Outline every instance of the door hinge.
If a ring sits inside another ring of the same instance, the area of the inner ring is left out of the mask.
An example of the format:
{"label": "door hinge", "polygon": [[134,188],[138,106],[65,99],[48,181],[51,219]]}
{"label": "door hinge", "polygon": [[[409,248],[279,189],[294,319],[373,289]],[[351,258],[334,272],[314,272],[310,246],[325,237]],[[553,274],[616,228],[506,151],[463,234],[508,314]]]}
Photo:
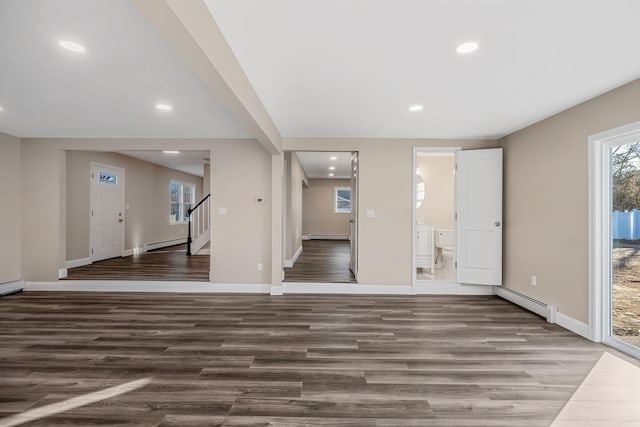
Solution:
{"label": "door hinge", "polygon": [[94,251],[92,247],[91,252],[92,256],[93,255]]}
{"label": "door hinge", "polygon": [[93,180],[94,176],[94,173],[91,173],[91,177]]}
{"label": "door hinge", "polygon": [[458,218],[458,214],[456,212],[455,214],[454,217],[455,215],[455,220],[459,219]]}
{"label": "door hinge", "polygon": [[91,210],[91,216],[94,216],[94,212],[95,211]]}
{"label": "door hinge", "polygon": [[457,172],[458,168],[458,164],[455,164],[455,169]]}
{"label": "door hinge", "polygon": [[455,267],[456,269],[457,267],[457,261],[454,263]]}

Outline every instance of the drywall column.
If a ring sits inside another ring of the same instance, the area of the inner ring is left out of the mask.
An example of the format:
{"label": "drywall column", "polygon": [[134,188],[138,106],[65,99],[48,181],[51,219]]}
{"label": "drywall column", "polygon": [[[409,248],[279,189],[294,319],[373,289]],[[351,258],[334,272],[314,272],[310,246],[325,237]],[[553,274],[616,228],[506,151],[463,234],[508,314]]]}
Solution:
{"label": "drywall column", "polygon": [[284,168],[284,153],[271,156],[272,205],[272,222],[271,238],[272,246],[271,251],[272,255],[271,274],[271,295],[281,295],[283,292],[282,285],[283,263],[283,229],[284,225],[283,204]]}
{"label": "drywall column", "polygon": [[0,198],[7,208],[0,210],[0,284],[22,279],[20,226],[21,220],[21,206],[14,203],[21,199],[20,188],[20,138],[0,133],[0,180],[3,184],[0,188]]}
{"label": "drywall column", "polygon": [[59,268],[64,268],[66,226],[65,207],[65,152],[56,147],[52,147],[35,141],[23,140],[21,144],[21,171],[22,217],[21,232],[23,273],[27,281],[57,281]]}

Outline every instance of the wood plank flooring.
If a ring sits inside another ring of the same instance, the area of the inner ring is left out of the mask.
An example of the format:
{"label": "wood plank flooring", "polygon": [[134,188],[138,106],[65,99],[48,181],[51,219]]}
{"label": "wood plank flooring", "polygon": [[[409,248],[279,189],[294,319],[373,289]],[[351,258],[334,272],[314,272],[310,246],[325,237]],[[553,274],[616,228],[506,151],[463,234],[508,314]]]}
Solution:
{"label": "wood plank flooring", "polygon": [[606,348],[590,342],[494,296],[357,296],[301,295],[272,297],[267,295],[133,294],[30,292],[0,297],[0,418],[136,380],[151,378],[150,384],[119,396],[50,416],[27,425],[36,426],[142,425],[149,426],[342,426],[373,427],[412,426],[548,426]]}
{"label": "wood plank flooring", "polygon": [[350,242],[346,240],[304,240],[302,253],[292,268],[285,268],[285,282],[338,283],[356,283],[355,277],[349,268],[350,258]]}
{"label": "wood plank flooring", "polygon": [[210,255],[202,255],[186,256],[186,244],[183,244],[131,256],[114,258],[96,262],[92,264],[68,269],[68,275],[67,280],[148,280],[171,281],[200,281],[209,282],[210,260]]}

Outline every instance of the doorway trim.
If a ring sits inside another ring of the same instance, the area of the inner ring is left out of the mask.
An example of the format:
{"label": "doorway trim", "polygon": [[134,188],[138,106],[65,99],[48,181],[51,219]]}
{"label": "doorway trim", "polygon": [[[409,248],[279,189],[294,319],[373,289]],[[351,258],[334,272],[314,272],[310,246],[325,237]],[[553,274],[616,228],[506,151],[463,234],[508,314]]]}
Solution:
{"label": "doorway trim", "polygon": [[[452,153],[455,157],[455,153],[463,149],[460,147],[413,147],[412,172],[412,225],[411,229],[412,253],[412,260],[411,264],[412,268],[412,286],[415,287],[418,285],[427,286],[431,286],[437,289],[441,289],[443,284],[452,288],[457,284],[463,286],[455,282],[445,282],[433,280],[417,280],[417,265],[416,260],[417,250],[416,239],[417,227],[416,206],[417,200],[415,191],[417,183],[416,179],[417,159],[419,153]],[[455,194],[455,186],[453,190]]]}
{"label": "doorway trim", "polygon": [[[122,212],[125,213],[125,185],[126,181],[125,176],[125,169],[120,167],[108,165],[91,161],[89,174],[90,182],[90,200],[89,223],[89,257],[90,263],[94,262],[92,250],[94,246],[94,218],[91,214],[94,209],[94,197],[95,199],[94,191],[93,178],[91,175],[95,166],[97,168],[103,167],[113,169],[121,170],[122,193],[121,202]],[[125,233],[126,221],[121,228],[121,240],[120,257],[125,256]]]}
{"label": "doorway trim", "polygon": [[611,256],[611,224],[610,220],[611,192],[609,149],[613,144],[625,139],[640,136],[640,121],[590,135],[588,139],[588,160],[589,216],[588,220],[589,228],[588,244],[589,250],[588,292],[589,308],[589,336],[591,340],[602,343],[640,359],[640,349],[611,336],[611,293],[610,289],[612,273]]}

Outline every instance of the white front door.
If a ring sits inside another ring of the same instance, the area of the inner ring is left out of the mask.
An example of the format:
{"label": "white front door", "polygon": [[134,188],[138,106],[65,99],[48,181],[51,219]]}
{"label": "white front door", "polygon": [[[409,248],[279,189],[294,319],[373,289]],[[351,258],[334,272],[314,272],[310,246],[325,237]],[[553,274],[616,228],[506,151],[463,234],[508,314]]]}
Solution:
{"label": "white front door", "polygon": [[90,225],[91,231],[90,242],[91,262],[122,256],[123,248],[124,222],[124,169],[100,165],[92,163],[91,168],[91,200]]}
{"label": "white front door", "polygon": [[502,286],[502,149],[463,150],[456,153],[456,176],[457,280],[459,283]]}

